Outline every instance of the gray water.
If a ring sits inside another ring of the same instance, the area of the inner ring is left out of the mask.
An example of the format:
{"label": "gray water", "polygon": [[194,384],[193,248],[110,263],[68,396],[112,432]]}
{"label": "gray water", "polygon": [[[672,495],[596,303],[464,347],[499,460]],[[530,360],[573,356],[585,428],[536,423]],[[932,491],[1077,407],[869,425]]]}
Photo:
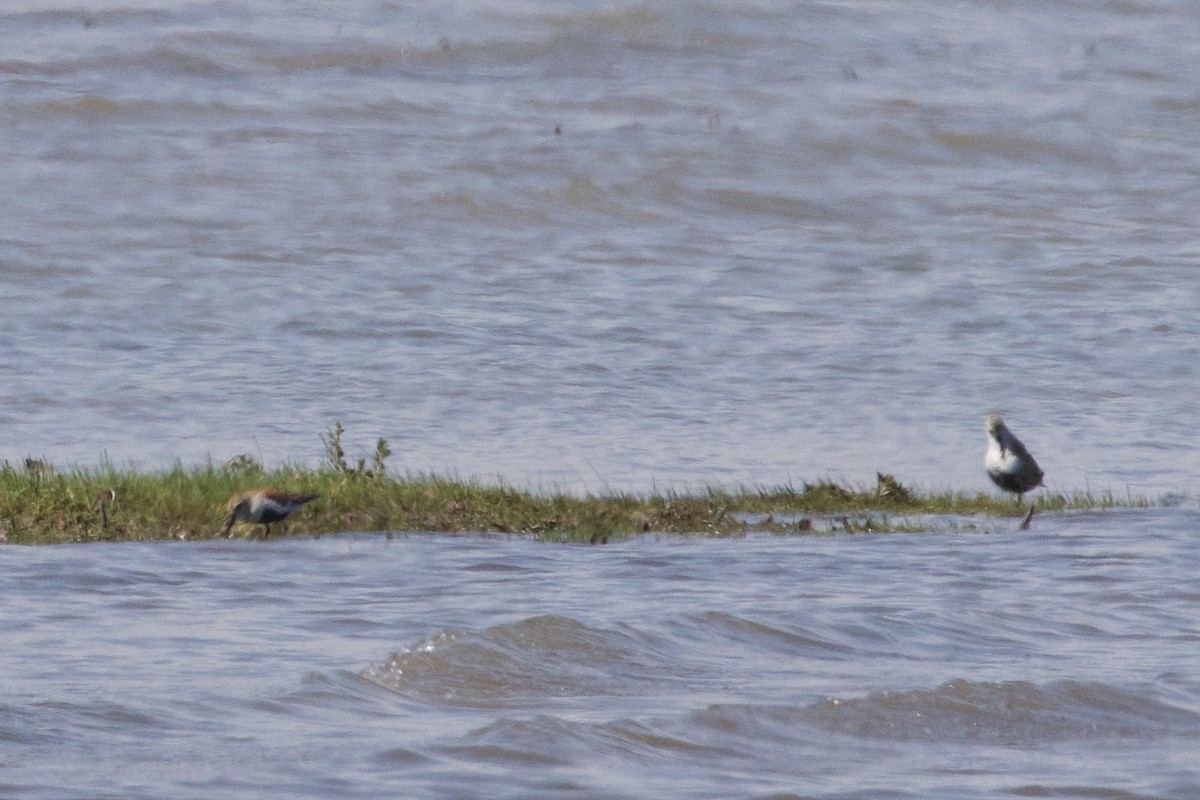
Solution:
{"label": "gray water", "polygon": [[1196,229],[1200,195],[1200,5],[1166,0],[1063,2],[453,3],[112,2],[72,5],[16,0],[0,12],[0,460],[43,457],[60,466],[203,464],[247,454],[268,464],[320,462],[320,433],[342,421],[352,457],[388,438],[393,472],[436,472],[575,492],[835,480],[870,486],[878,469],[920,488],[983,491],[983,415],[1000,409],[1046,470],[1049,491],[1107,490],[1173,498],[1159,510],[1038,516],[1029,535],[992,523],[918,535],[696,540],[651,537],[592,549],[499,538],[353,535],[289,541],[0,549],[0,795],[16,797],[456,797],[1181,798],[1200,797],[1194,502],[1200,332]]}
{"label": "gray water", "polygon": [[397,471],[450,473],[574,491],[833,479],[870,483],[878,469],[927,488],[987,489],[980,467],[983,414],[998,408],[1039,458],[1056,490],[1187,491],[1200,469],[1192,421],[1197,417],[1200,65],[1195,36],[1200,10],[1193,2],[1044,2],[460,3],[418,9],[381,1],[314,4],[132,2],[99,6],[7,3],[0,69],[0,423],[0,457],[92,466],[104,459],[148,468],[249,455],[269,463],[319,461],[322,431],[341,420],[356,453],[387,437]]}
{"label": "gray water", "polygon": [[723,540],[646,537],[599,547],[567,546],[496,537],[342,535],[320,539],[0,548],[3,650],[0,654],[0,796],[25,798],[500,797],[681,798],[1178,798],[1200,797],[1200,689],[1194,511],[1161,510],[1039,517],[1036,533],[797,536]]}

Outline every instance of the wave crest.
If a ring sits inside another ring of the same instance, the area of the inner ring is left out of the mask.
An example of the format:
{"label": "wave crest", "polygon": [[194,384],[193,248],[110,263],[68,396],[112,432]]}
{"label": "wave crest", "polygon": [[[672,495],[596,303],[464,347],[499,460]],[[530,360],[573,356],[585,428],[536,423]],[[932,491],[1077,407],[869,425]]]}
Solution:
{"label": "wave crest", "polygon": [[1200,715],[1103,683],[1060,681],[1043,686],[1023,681],[992,683],[955,679],[935,689],[872,693],[864,697],[849,700],[829,699],[808,707],[802,716],[806,722],[826,730],[861,737],[908,741],[952,742],[965,740],[1007,745],[1106,737],[1145,737],[1181,733],[1200,734]]}
{"label": "wave crest", "polygon": [[446,632],[392,655],[385,664],[367,669],[363,674],[367,680],[403,695],[459,705],[488,707],[525,702],[543,702],[547,696],[592,696],[627,692],[661,669],[661,664],[645,664],[646,643],[630,633],[619,630],[593,628],[573,619],[554,615],[541,615],[475,632]]}

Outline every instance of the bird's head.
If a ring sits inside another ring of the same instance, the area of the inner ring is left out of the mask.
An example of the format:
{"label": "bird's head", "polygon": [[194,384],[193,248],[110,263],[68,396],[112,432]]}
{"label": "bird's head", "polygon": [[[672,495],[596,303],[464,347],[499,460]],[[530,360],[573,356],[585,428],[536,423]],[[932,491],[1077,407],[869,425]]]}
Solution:
{"label": "bird's head", "polygon": [[235,523],[239,518],[244,519],[249,519],[250,515],[250,498],[243,494],[233,496],[227,503],[226,506],[229,516],[224,527],[224,532],[227,536]]}
{"label": "bird's head", "polygon": [[989,434],[996,436],[1005,426],[1002,418],[999,413],[991,412],[986,419],[986,428]]}

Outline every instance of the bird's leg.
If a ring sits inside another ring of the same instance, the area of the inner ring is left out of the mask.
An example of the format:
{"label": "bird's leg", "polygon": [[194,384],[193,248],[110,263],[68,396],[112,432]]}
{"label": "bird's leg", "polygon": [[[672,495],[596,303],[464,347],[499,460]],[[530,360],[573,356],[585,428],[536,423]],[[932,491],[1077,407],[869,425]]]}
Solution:
{"label": "bird's leg", "polygon": [[1029,509],[1022,522],[1019,528],[1021,530],[1028,530],[1032,519],[1036,510],[1036,504],[1031,502]]}

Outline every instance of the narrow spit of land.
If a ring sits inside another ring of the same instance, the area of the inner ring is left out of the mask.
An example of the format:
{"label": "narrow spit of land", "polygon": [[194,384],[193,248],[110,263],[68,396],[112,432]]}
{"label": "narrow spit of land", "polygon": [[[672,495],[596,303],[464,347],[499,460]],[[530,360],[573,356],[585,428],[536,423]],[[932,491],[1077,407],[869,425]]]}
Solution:
{"label": "narrow spit of land", "polygon": [[[210,466],[153,473],[107,468],[61,472],[41,466],[17,467],[6,463],[0,466],[0,542],[33,544],[69,542],[217,538],[228,516],[225,504],[232,494],[257,486],[276,486],[291,491],[316,493],[321,497],[288,519],[287,536],[353,531],[504,532],[548,540],[598,543],[647,532],[727,536],[758,531],[788,533],[898,532],[944,528],[989,530],[989,519],[1020,518],[1028,509],[1011,498],[949,492],[921,494],[886,479],[866,490],[825,481],[798,486],[728,490],[714,487],[695,492],[616,493],[596,495],[527,491],[504,485],[429,476],[398,477],[362,472],[287,467],[266,471],[252,464]],[[1066,495],[1041,494],[1035,501],[1039,511],[1148,506],[1147,500],[1088,494]],[[236,536],[262,537],[262,525],[238,524],[231,533]],[[271,536],[284,535],[276,522]]]}
{"label": "narrow spit of land", "polygon": [[[505,484],[419,474],[393,478],[384,465],[391,452],[383,438],[370,458],[347,459],[342,444],[343,428],[339,423],[322,436],[327,456],[320,467],[285,466],[269,470],[247,455],[222,464],[148,472],[109,466],[63,471],[34,458],[17,465],[0,461],[0,543],[40,544],[70,542],[218,538],[229,515],[226,504],[231,496],[254,487],[275,487],[291,492],[318,494],[319,498],[287,519],[287,535],[308,535],[342,532],[490,532],[519,534],[552,541],[596,543],[646,533],[729,536],[753,532],[810,533],[902,532],[942,528],[987,530],[987,518],[1022,517],[1029,509],[1010,497],[952,492],[920,493],[881,473],[870,488],[857,488],[825,480],[793,486],[628,493],[590,495],[524,490]],[[1041,494],[1034,501],[1039,512],[1150,506],[1146,498],[1118,498],[1109,493]],[[230,532],[236,536],[263,536],[263,525],[239,524]],[[276,522],[271,535],[284,534]]]}

